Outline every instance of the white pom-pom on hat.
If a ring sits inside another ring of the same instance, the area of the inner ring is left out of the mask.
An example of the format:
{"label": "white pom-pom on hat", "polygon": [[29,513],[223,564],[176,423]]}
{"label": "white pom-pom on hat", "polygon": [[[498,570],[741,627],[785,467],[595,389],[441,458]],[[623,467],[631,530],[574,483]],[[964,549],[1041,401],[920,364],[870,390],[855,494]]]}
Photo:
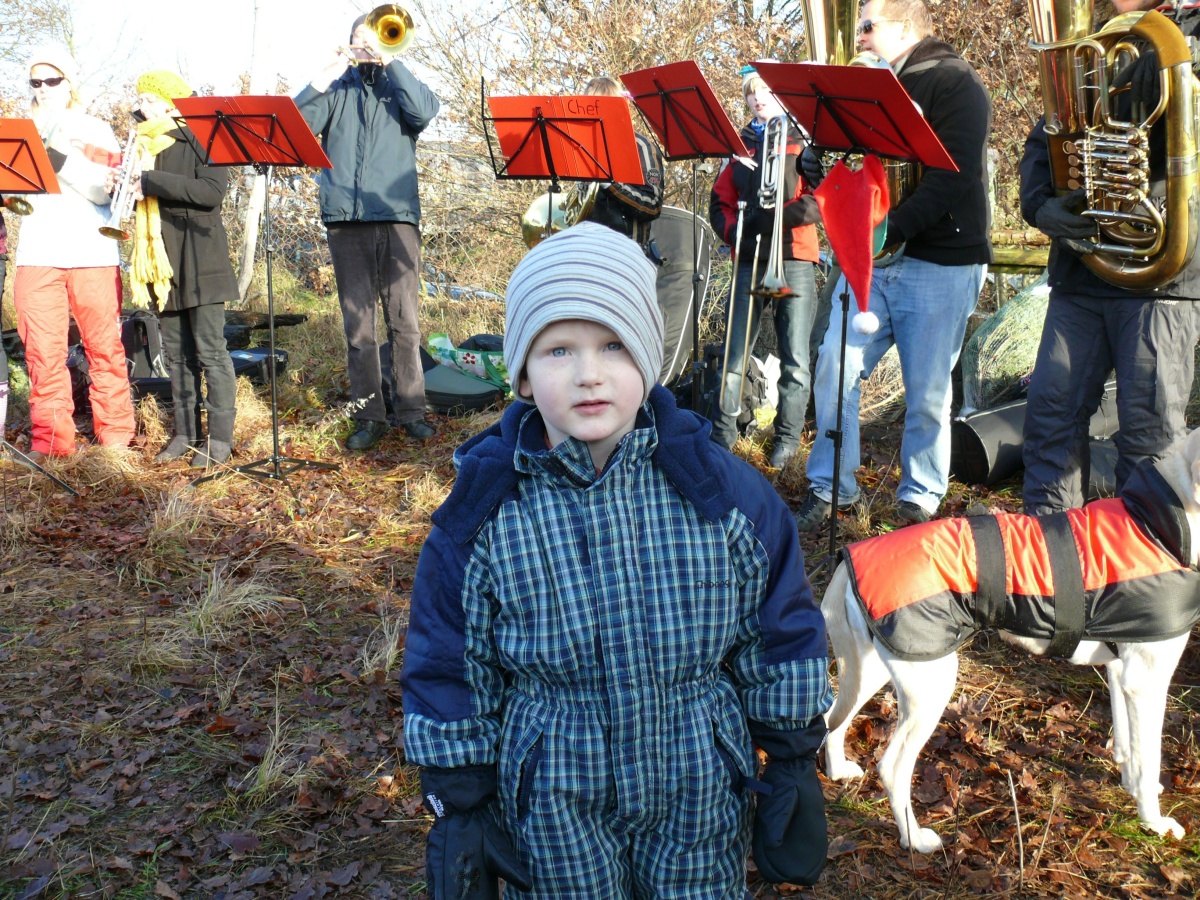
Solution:
{"label": "white pom-pom on hat", "polygon": [[876,314],[868,310],[856,313],[852,319],[852,326],[856,333],[867,335],[875,333],[879,327],[879,320]]}

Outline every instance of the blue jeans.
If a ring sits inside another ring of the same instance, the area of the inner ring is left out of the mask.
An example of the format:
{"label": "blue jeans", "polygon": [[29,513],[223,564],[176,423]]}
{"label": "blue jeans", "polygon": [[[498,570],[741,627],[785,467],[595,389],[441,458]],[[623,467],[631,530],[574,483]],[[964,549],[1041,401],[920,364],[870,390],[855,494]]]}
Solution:
{"label": "blue jeans", "polygon": [[[951,371],[960,353],[968,317],[976,305],[986,271],[986,265],[943,266],[903,256],[888,267],[874,269],[869,309],[879,317],[880,327],[873,335],[862,335],[848,327],[844,389],[842,461],[839,476],[839,506],[856,501],[860,492],[854,475],[860,460],[859,411],[861,380],[867,379],[888,348],[897,345],[906,400],[906,410],[901,452],[902,475],[896,499],[912,502],[931,513],[936,511],[947,488],[950,457],[949,415],[952,396]],[[835,292],[830,321],[819,352],[814,389],[818,432],[807,462],[807,474],[813,494],[829,503],[832,497],[833,442],[825,433],[835,427],[842,318],[841,294],[845,282],[843,278]]]}
{"label": "blue jeans", "polygon": [[[814,264],[799,260],[785,260],[783,267],[785,279],[793,294],[771,300],[781,362],[778,409],[774,427],[776,444],[799,445],[811,388],[809,353],[809,338],[817,304]],[[749,345],[752,349],[759,334],[764,303],[763,298],[751,295],[752,263],[738,266],[733,331],[725,337],[730,344],[728,370],[740,373],[743,369],[743,351],[747,325],[750,331]],[[736,416],[722,413],[715,397],[709,417],[713,420],[713,440],[731,449],[738,437]],[[760,271],[766,270],[766,262],[760,261]]]}

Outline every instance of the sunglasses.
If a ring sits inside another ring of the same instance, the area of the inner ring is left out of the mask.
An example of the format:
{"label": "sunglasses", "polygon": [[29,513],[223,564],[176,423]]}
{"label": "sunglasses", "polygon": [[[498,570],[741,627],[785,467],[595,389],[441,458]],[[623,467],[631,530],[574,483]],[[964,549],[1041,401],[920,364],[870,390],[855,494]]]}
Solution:
{"label": "sunglasses", "polygon": [[58,87],[66,78],[62,76],[41,79],[35,78],[29,78],[29,85],[35,89],[41,88],[43,84],[49,87]]}
{"label": "sunglasses", "polygon": [[859,25],[856,32],[861,35],[866,35],[871,34],[877,25],[886,22],[895,22],[896,20],[880,18],[873,19],[864,19]]}

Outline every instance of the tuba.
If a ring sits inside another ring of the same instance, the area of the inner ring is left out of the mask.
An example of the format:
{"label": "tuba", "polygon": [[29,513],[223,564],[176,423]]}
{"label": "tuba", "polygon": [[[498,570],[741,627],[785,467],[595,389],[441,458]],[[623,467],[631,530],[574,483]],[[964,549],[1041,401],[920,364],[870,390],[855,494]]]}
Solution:
{"label": "tuba", "polygon": [[[1115,16],[1098,32],[1089,36],[1093,0],[1028,0],[1041,78],[1046,131],[1054,186],[1061,194],[1082,187],[1086,193],[1084,215],[1095,221],[1099,231],[1094,252],[1080,259],[1099,278],[1129,290],[1150,290],[1170,283],[1187,267],[1196,249],[1200,187],[1197,163],[1197,130],[1196,83],[1188,41],[1172,21],[1158,12],[1133,12]],[[1122,70],[1135,62],[1145,45],[1154,48],[1159,62],[1160,103],[1140,116],[1133,110],[1128,121],[1118,118],[1115,99],[1122,91],[1111,86]],[[1151,177],[1150,130],[1161,119],[1166,129],[1165,184],[1154,185]]]}
{"label": "tuba", "polygon": [[547,192],[540,195],[532,202],[521,219],[521,229],[523,241],[530,250],[548,236],[566,229],[586,219],[592,212],[599,190],[599,181],[576,183],[565,192]]}
{"label": "tuba", "polygon": [[[890,68],[890,64],[877,54],[870,51],[855,52],[857,45],[857,20],[859,5],[856,0],[801,0],[811,61],[823,64]],[[914,192],[923,174],[923,167],[913,162],[885,159],[883,162],[891,207],[895,207]],[[876,261],[882,264],[894,260],[904,245],[893,245],[883,248],[876,256]]]}
{"label": "tuba", "polygon": [[19,196],[9,196],[3,198],[2,206],[15,215],[20,216],[29,215],[34,210],[32,205],[26,198]]}

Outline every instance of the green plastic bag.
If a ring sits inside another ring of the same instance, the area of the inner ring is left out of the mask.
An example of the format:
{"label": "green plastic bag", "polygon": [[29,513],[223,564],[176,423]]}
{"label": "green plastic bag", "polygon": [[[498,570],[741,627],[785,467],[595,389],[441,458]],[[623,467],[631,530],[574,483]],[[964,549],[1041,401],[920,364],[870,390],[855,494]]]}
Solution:
{"label": "green plastic bag", "polygon": [[488,382],[506,391],[510,389],[508,372],[504,362],[503,353],[499,351],[486,351],[468,350],[455,347],[448,334],[443,332],[436,332],[429,335],[427,346],[428,351],[440,364],[449,366],[474,377]]}

